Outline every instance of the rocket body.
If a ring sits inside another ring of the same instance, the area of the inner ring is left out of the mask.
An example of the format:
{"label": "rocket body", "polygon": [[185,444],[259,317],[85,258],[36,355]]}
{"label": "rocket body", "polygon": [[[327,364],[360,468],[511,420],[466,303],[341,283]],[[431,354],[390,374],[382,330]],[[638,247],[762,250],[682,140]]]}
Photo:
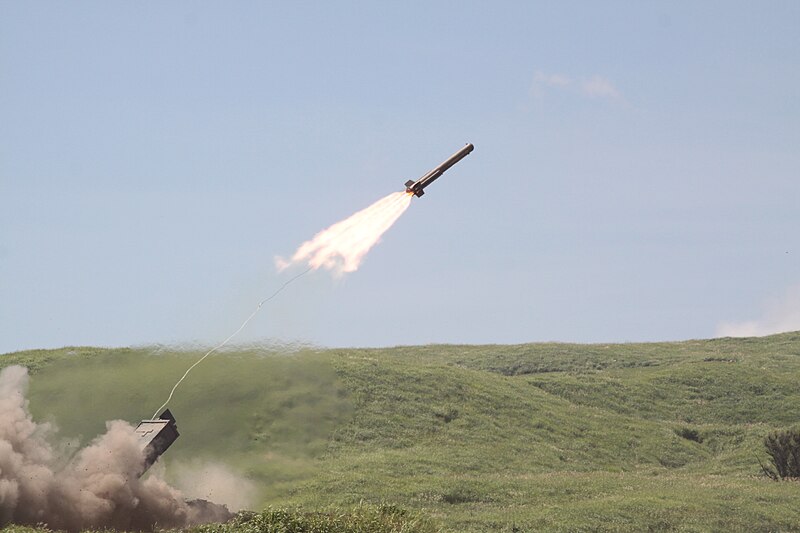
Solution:
{"label": "rocket body", "polygon": [[446,171],[470,153],[474,148],[473,144],[469,143],[442,163],[417,180],[416,181],[410,180],[405,183],[406,188],[406,192],[421,197],[424,193],[424,189],[443,174]]}

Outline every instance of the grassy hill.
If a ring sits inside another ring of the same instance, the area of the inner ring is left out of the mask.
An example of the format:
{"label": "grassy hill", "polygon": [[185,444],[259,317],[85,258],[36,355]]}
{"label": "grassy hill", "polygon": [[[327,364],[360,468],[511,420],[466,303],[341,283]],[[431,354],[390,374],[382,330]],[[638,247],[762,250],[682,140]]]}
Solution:
{"label": "grassy hill", "polygon": [[[759,475],[758,458],[766,459],[761,443],[767,432],[797,425],[800,412],[800,332],[755,339],[722,339],[673,343],[592,345],[532,344],[509,346],[428,346],[381,349],[342,349],[278,353],[263,347],[217,353],[193,371],[169,406],[177,418],[181,437],[164,457],[168,479],[183,466],[220,462],[248,477],[259,488],[254,508],[350,509],[386,503],[426,515],[445,531],[661,531],[800,531],[799,484],[773,482]],[[163,402],[175,381],[201,353],[157,348],[122,349],[66,348],[1,355],[0,365],[23,364],[31,370],[30,408],[37,420],[55,420],[62,434],[84,442],[103,431],[105,420],[120,418],[133,422],[148,417]]]}

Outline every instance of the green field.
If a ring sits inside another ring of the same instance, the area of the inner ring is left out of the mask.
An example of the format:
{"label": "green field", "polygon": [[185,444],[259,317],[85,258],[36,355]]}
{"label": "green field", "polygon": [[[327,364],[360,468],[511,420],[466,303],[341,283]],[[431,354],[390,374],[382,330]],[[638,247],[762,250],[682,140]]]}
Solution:
{"label": "green field", "polygon": [[[279,353],[263,347],[235,350],[213,355],[188,376],[170,405],[182,435],[163,458],[169,480],[181,465],[223,463],[251,480],[258,489],[252,509],[285,509],[295,517],[310,512],[382,515],[381,509],[405,509],[422,531],[800,531],[800,483],[774,482],[760,474],[758,460],[767,461],[761,442],[769,431],[798,426],[800,411],[800,332],[753,339],[723,339],[665,343],[592,345],[546,344],[469,346],[437,345],[375,349],[337,349]],[[0,355],[0,365],[23,364],[31,369],[30,408],[37,421],[54,420],[63,436],[85,442],[103,431],[105,420],[120,418],[135,422],[150,415],[164,401],[173,383],[201,353],[160,348],[126,349],[70,348]]]}

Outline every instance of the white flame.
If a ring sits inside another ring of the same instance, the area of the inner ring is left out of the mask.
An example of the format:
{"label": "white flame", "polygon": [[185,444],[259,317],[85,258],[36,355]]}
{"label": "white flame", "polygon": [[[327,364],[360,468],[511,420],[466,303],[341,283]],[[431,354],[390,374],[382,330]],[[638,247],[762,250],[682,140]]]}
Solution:
{"label": "white flame", "polygon": [[397,192],[384,197],[368,207],[318,233],[310,240],[303,243],[289,260],[277,257],[276,266],[279,272],[295,264],[307,263],[309,267],[315,270],[323,268],[333,271],[337,275],[356,271],[369,250],[380,241],[381,236],[391,227],[410,205],[412,195],[405,192]]}

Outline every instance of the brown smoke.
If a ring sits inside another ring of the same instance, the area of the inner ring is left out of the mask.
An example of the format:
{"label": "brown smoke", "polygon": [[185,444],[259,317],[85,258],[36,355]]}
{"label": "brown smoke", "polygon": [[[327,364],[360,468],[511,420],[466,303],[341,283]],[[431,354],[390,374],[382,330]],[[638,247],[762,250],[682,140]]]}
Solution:
{"label": "brown smoke", "polygon": [[150,530],[157,526],[161,528],[182,527],[230,517],[226,511],[220,514],[220,506],[185,503],[180,492],[155,475],[140,479],[136,474],[142,470],[144,458],[132,426],[124,421],[107,422],[107,431],[81,450],[60,469],[56,466],[64,463],[51,444],[55,431],[50,424],[38,424],[32,420],[25,395],[29,379],[26,367],[10,366],[0,371],[0,527],[9,524],[46,524],[49,528],[76,531],[84,529],[112,528],[122,530]]}

